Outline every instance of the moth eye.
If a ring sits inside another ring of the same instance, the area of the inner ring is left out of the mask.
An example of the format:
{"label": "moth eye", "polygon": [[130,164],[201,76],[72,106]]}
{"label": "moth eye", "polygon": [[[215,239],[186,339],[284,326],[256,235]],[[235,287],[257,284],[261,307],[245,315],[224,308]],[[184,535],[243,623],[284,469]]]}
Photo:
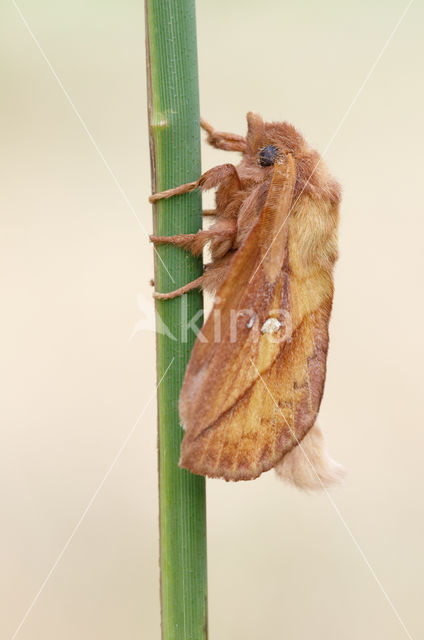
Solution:
{"label": "moth eye", "polygon": [[270,166],[274,164],[279,152],[278,148],[272,145],[267,145],[261,149],[259,155],[258,162],[260,166]]}

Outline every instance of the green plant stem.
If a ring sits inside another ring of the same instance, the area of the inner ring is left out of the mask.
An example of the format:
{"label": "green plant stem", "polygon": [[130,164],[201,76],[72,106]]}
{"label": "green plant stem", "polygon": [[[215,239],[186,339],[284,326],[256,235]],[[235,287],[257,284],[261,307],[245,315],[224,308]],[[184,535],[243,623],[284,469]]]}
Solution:
{"label": "green plant stem", "polygon": [[[198,290],[174,299],[157,302],[157,357],[158,401],[161,604],[162,640],[200,640],[207,637],[206,515],[205,480],[177,467],[183,432],[178,417],[178,399],[184,373],[195,338],[194,328],[202,325],[202,296]],[[146,0],[146,31],[150,145],[152,166],[152,190],[156,192],[195,180],[200,176],[200,127],[195,13],[194,0]],[[158,202],[154,209],[154,233],[161,235],[196,232],[201,226],[201,198],[198,191]],[[155,289],[161,292],[172,291],[202,274],[201,260],[192,257],[186,252],[173,246],[159,246],[155,255]],[[162,325],[168,328],[170,336],[159,330]]]}

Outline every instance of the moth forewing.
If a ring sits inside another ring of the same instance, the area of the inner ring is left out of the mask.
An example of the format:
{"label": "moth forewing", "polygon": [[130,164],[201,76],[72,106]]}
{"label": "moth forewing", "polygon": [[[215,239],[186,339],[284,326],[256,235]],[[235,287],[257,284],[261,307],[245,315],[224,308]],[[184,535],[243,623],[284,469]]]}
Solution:
{"label": "moth forewing", "polygon": [[[276,359],[281,348],[281,340],[270,340],[270,333],[285,336],[283,323],[289,315],[287,277],[287,236],[288,220],[296,176],[295,165],[289,154],[285,159],[276,163],[265,206],[242,247],[237,251],[231,263],[227,277],[217,294],[217,301],[202,331],[205,342],[196,341],[185,376],[180,398],[180,415],[186,431],[182,447],[181,465],[196,472],[227,476],[230,472],[222,467],[219,458],[215,464],[216,469],[212,471],[207,460],[211,456],[214,425],[237,407],[248,389],[258,381],[258,375],[270,367]],[[252,308],[256,321],[252,326],[241,313],[237,325],[237,340],[231,342],[230,321],[236,311]],[[218,309],[222,324],[221,343],[214,342],[214,321]],[[209,432],[207,440],[209,451],[207,457],[199,448],[199,435]],[[277,308],[280,312],[272,332],[265,330]],[[225,446],[219,437],[219,445],[225,460]],[[257,471],[256,467],[251,473],[252,477]],[[202,458],[206,464],[202,468]]]}

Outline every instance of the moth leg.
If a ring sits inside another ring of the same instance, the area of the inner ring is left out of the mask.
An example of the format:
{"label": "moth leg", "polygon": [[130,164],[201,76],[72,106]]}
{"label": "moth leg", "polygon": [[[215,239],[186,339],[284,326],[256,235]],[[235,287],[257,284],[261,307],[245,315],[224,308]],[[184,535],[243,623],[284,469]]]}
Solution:
{"label": "moth leg", "polygon": [[243,136],[226,132],[216,131],[208,122],[201,118],[200,122],[203,129],[208,133],[207,142],[212,146],[219,149],[231,151],[238,151],[242,152],[246,150],[247,146],[246,140]]}
{"label": "moth leg", "polygon": [[162,199],[167,199],[176,195],[179,195],[193,191],[197,188],[204,190],[212,189],[220,184],[224,179],[228,178],[233,182],[236,189],[242,189],[241,181],[235,166],[231,164],[224,164],[216,166],[202,174],[197,181],[181,185],[177,187],[153,194],[149,199],[152,204]]}
{"label": "moth leg", "polygon": [[156,299],[160,299],[164,300],[168,299],[172,299],[179,296],[184,294],[193,289],[202,287],[205,278],[204,274],[198,278],[175,290],[171,292],[167,293],[161,293],[155,292],[152,296]]}
{"label": "moth leg", "polygon": [[200,255],[208,241],[220,239],[224,240],[228,239],[234,241],[236,234],[236,226],[235,221],[228,221],[224,224],[218,225],[206,230],[200,230],[196,233],[192,234],[180,234],[172,236],[163,236],[151,235],[150,240],[156,244],[172,244],[183,248],[189,251],[195,256]]}
{"label": "moth leg", "polygon": [[218,214],[217,210],[215,209],[204,209],[202,212],[202,216],[217,216]]}

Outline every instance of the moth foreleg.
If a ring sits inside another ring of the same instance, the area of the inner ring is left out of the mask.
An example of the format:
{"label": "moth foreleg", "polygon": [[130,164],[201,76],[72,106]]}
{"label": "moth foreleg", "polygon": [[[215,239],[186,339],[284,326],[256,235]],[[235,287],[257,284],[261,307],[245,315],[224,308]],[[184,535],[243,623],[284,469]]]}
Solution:
{"label": "moth foreleg", "polygon": [[226,132],[216,131],[208,122],[201,118],[201,127],[208,133],[207,142],[212,146],[219,149],[231,151],[238,151],[242,152],[246,150],[246,139],[242,136]]}
{"label": "moth foreleg", "polygon": [[231,164],[225,164],[216,166],[202,174],[197,181],[184,184],[177,187],[153,194],[149,199],[152,204],[162,199],[167,199],[174,196],[179,195],[193,191],[197,188],[204,190],[211,189],[218,186],[224,179],[229,178],[231,182],[234,182],[234,189],[242,189],[241,181],[235,166]]}

